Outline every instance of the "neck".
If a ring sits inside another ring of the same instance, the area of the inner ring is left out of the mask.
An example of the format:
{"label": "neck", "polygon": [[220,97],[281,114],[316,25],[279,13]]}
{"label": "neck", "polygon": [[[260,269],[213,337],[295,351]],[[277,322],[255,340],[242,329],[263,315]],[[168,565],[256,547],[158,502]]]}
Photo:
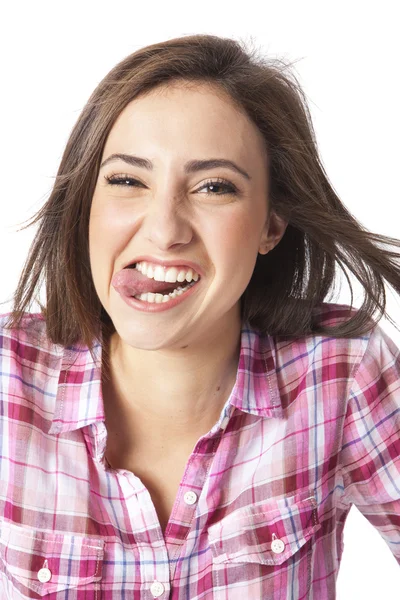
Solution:
{"label": "neck", "polygon": [[136,427],[136,437],[140,426],[144,437],[151,436],[165,440],[166,437],[174,439],[191,439],[207,432],[215,423],[234,386],[240,353],[240,339],[241,323],[238,317],[235,323],[227,323],[225,327],[213,328],[203,335],[202,339],[172,352],[167,349],[152,351],[135,348],[124,343],[116,332],[108,339],[107,352],[109,359],[109,368],[104,373],[108,380],[103,379],[103,397],[106,415],[108,410],[110,424],[113,417],[120,428],[123,421],[125,427]]}

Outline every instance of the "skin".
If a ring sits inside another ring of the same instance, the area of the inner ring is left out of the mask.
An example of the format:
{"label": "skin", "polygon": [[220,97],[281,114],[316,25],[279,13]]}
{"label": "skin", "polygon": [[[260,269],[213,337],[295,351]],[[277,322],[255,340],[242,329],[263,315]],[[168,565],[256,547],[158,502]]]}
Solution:
{"label": "skin", "polygon": [[[178,445],[189,445],[213,426],[234,385],[240,350],[240,298],[249,283],[259,253],[266,254],[280,241],[288,224],[271,212],[268,216],[268,161],[262,136],[258,129],[225,95],[208,84],[186,85],[179,83],[155,90],[131,102],[118,117],[107,139],[101,162],[114,153],[125,153],[148,158],[155,164],[152,172],[118,160],[100,169],[92,201],[89,228],[90,261],[95,288],[102,304],[114,323],[116,331],[109,341],[111,367],[109,384],[103,383],[103,397],[110,428],[118,438],[119,449],[128,453],[134,444],[152,446],[156,451]],[[141,254],[179,261],[193,260],[202,266],[204,275],[195,294],[175,308],[159,313],[144,313],[127,306],[111,284],[112,276]],[[187,160],[212,158],[232,159],[252,177],[250,181],[226,167],[185,174],[183,168]],[[139,181],[136,187],[112,186],[103,178],[108,175],[126,175]],[[227,188],[209,188],[206,182],[220,177],[237,188],[237,193],[222,194]]]}

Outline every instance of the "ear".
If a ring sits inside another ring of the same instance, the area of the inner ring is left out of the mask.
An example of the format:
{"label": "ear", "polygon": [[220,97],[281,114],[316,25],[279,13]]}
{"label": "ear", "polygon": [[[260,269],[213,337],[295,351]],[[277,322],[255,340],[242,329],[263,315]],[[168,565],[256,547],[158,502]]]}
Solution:
{"label": "ear", "polygon": [[285,233],[288,222],[278,216],[272,211],[267,220],[260,240],[259,251],[260,254],[266,254],[274,248],[279,242]]}

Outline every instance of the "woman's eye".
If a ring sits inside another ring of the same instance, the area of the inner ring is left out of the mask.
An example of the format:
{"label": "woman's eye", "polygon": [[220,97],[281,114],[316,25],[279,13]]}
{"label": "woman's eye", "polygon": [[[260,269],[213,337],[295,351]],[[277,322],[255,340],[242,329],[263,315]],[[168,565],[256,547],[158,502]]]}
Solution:
{"label": "woman's eye", "polygon": [[105,178],[110,185],[122,186],[129,187],[134,187],[128,182],[135,183],[140,183],[139,181],[133,178],[126,175],[122,175],[120,176],[106,176]]}
{"label": "woman's eye", "polygon": [[[237,188],[232,184],[225,181],[221,179],[217,179],[208,181],[196,191],[201,190],[205,188],[212,188],[213,192],[211,193],[209,192],[210,195],[220,195],[237,194]],[[127,175],[122,174],[122,175],[115,176],[117,175],[105,176],[105,178],[109,185],[127,187],[136,187],[136,184],[143,185],[140,181]],[[222,188],[226,190],[222,192],[215,192],[215,188]]]}
{"label": "woman's eye", "polygon": [[215,188],[223,188],[228,191],[218,193],[214,193],[211,195],[221,195],[234,194],[238,193],[236,187],[231,184],[219,179],[207,182],[200,188],[199,187],[200,190],[206,188],[213,188],[215,191]]}

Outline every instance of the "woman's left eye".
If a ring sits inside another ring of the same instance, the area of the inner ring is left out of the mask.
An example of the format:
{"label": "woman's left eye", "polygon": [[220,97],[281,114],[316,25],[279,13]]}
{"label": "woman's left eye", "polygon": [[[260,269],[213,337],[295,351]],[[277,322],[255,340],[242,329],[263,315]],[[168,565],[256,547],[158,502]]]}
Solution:
{"label": "woman's left eye", "polygon": [[[219,178],[214,180],[210,180],[206,182],[196,191],[198,191],[204,188],[221,188],[219,187],[225,188],[226,192],[213,193],[210,195],[216,195],[237,194],[237,188],[232,184],[222,179]],[[140,181],[127,175],[120,175],[118,176],[113,175],[109,176],[104,176],[109,185],[119,186],[126,187],[136,187],[136,184],[143,185]]]}
{"label": "woman's left eye", "polygon": [[213,194],[211,195],[218,195],[235,194],[237,193],[237,189],[233,184],[226,182],[222,179],[217,179],[215,180],[211,180],[207,182],[200,188],[198,189],[208,188],[212,187],[213,188],[218,187],[216,188],[222,187],[229,191],[226,191],[221,193]]}

